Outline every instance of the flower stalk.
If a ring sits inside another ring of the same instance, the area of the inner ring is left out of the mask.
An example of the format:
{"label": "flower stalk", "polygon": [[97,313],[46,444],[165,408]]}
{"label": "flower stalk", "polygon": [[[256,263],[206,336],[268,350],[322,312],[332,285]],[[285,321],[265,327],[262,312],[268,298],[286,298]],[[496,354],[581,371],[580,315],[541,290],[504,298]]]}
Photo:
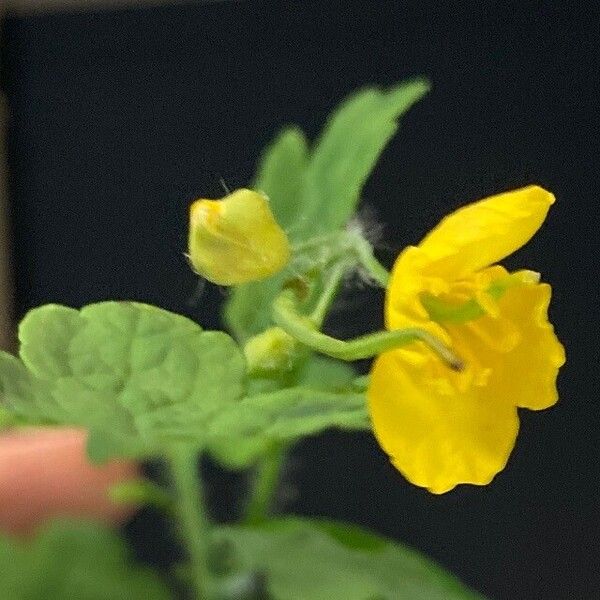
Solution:
{"label": "flower stalk", "polygon": [[347,361],[353,361],[372,357],[383,352],[404,346],[417,341],[421,341],[437,354],[448,367],[459,372],[463,367],[463,361],[449,348],[437,338],[426,331],[418,328],[408,328],[389,331],[383,331],[358,337],[352,340],[344,341],[327,335],[318,331],[313,321],[299,312],[297,306],[298,301],[292,289],[288,288],[281,293],[273,303],[273,318],[276,324],[301,343],[316,351],[331,357]]}
{"label": "flower stalk", "polygon": [[169,458],[169,466],[176,497],[176,512],[179,523],[181,540],[186,547],[189,557],[191,577],[195,600],[212,600],[214,596],[214,589],[213,578],[209,568],[210,521],[206,512],[202,485],[197,468],[197,457],[196,453],[185,448],[175,448]]}
{"label": "flower stalk", "polygon": [[282,469],[285,463],[286,455],[285,449],[280,446],[275,446],[269,453],[263,456],[256,469],[249,500],[245,511],[244,522],[248,524],[257,524],[267,520],[273,508],[274,502],[274,497],[277,491]]}

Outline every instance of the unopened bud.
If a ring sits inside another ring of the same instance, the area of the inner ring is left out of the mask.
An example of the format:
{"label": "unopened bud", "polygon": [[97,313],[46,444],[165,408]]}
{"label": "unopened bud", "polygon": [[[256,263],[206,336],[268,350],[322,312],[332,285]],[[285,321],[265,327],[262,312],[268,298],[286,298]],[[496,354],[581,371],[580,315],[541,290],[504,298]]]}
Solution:
{"label": "unopened bud", "polygon": [[280,271],[288,262],[290,255],[290,246],[286,235],[277,223],[270,209],[268,199],[262,194],[246,189],[239,189],[220,200],[198,199],[190,206],[189,257],[192,267],[198,274],[219,285],[236,285],[266,278]]}
{"label": "unopened bud", "polygon": [[253,373],[260,373],[267,374],[272,372],[289,370],[292,366],[293,358],[296,348],[295,340],[288,334],[279,327],[272,327],[257,335],[249,339],[244,348],[244,352],[248,366],[248,370]]}

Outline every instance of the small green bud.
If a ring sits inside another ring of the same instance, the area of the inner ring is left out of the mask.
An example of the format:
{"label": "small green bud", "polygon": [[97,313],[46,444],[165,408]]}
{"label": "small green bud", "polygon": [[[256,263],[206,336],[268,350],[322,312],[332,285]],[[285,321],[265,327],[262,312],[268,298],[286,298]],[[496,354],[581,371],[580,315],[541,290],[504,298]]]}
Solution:
{"label": "small green bud", "polygon": [[268,373],[287,370],[291,369],[293,361],[293,356],[295,349],[295,340],[281,328],[277,327],[273,327],[249,339],[244,348],[244,352],[248,366],[249,373]]}
{"label": "small green bud", "polygon": [[260,193],[246,189],[239,189],[220,200],[198,199],[190,206],[189,259],[193,268],[198,274],[219,285],[237,285],[266,278],[278,272],[285,267],[290,257],[290,246],[286,235],[277,223],[270,209],[268,199]]}

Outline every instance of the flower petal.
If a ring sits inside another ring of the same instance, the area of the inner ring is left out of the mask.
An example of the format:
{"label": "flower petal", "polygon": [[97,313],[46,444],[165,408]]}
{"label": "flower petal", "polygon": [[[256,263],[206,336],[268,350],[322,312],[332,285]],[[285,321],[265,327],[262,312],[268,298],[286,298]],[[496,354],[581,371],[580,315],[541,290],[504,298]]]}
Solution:
{"label": "flower petal", "polygon": [[489,197],[461,208],[444,218],[422,241],[418,246],[423,255],[422,260],[431,266],[427,272],[440,276],[450,276],[454,281],[469,273],[492,264],[511,254],[529,241],[542,224],[554,199],[551,193],[538,186],[533,185],[516,190]]}
{"label": "flower petal", "polygon": [[[488,384],[492,396],[520,407],[535,410],[542,410],[555,404],[558,399],[556,381],[559,368],[565,363],[565,350],[554,333],[553,326],[549,323],[547,313],[551,295],[551,287],[547,284],[532,284],[514,287],[508,290],[499,302],[500,319],[485,317],[466,325],[473,333],[475,325],[479,334],[479,342],[463,329],[451,328],[451,335],[458,345],[468,345],[479,357],[483,357],[490,372]],[[518,334],[518,342],[504,352],[498,346],[497,351],[491,350],[489,343],[484,343],[482,332],[488,337],[499,338],[494,332],[498,331],[498,323],[509,323]]]}
{"label": "flower petal", "polygon": [[375,434],[382,448],[387,452],[396,468],[411,482],[439,494],[450,490],[460,483],[486,485],[504,467],[514,445],[518,429],[517,409],[508,402],[498,402],[483,393],[488,387],[472,386],[460,393],[456,388],[440,386],[429,377],[432,368],[428,361],[439,361],[428,350],[415,347],[408,350],[398,350],[382,354],[377,359],[372,370],[368,398]]}
{"label": "flower petal", "polygon": [[[449,283],[439,278],[427,278],[421,275],[425,267],[420,249],[410,245],[400,254],[395,263],[386,292],[385,303],[385,324],[388,329],[396,329],[408,327],[419,327],[438,337],[445,343],[449,343],[449,339],[442,327],[433,321],[421,303],[420,296],[422,292],[436,292],[446,291],[451,287]],[[436,286],[440,288],[436,290]]]}

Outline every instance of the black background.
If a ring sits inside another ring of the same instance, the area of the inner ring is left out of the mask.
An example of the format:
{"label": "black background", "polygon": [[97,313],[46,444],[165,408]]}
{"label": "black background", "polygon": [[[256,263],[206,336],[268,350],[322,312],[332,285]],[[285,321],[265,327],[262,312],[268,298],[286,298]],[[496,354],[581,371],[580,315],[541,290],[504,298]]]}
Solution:
{"label": "black background", "polygon": [[[389,264],[400,247],[416,241],[449,210],[486,195],[536,181],[558,196],[546,224],[528,246],[506,261],[507,266],[539,270],[555,289],[551,315],[569,356],[559,380],[561,402],[542,414],[523,411],[519,441],[506,470],[486,488],[463,487],[439,498],[406,484],[369,436],[331,434],[303,443],[289,465],[287,510],[351,520],[412,544],[444,564],[477,589],[496,599],[600,598],[598,480],[598,359],[597,276],[598,178],[599,12],[592,3],[490,2],[475,4],[383,1],[354,3],[321,1],[273,2],[250,1],[11,19],[5,22],[3,84],[10,106],[9,152],[19,315],[42,302],[59,302],[77,306],[104,298],[128,298],[150,302],[192,316],[208,328],[217,326],[216,306],[223,292],[211,286],[196,306],[189,305],[196,283],[183,258],[188,203],[197,196],[221,196],[220,176],[233,188],[248,184],[259,152],[283,124],[297,123],[314,138],[332,107],[349,92],[368,83],[391,84],[410,75],[424,74],[434,82],[433,92],[410,112],[365,189],[364,198],[386,225],[382,259]],[[348,317],[331,319],[330,328],[342,336],[380,326],[379,295],[371,290],[346,293]],[[161,531],[143,514],[129,529],[142,555],[160,561],[153,547]],[[235,508],[230,495],[240,486],[236,478],[210,471],[214,496],[226,496],[214,510],[224,519]]]}

